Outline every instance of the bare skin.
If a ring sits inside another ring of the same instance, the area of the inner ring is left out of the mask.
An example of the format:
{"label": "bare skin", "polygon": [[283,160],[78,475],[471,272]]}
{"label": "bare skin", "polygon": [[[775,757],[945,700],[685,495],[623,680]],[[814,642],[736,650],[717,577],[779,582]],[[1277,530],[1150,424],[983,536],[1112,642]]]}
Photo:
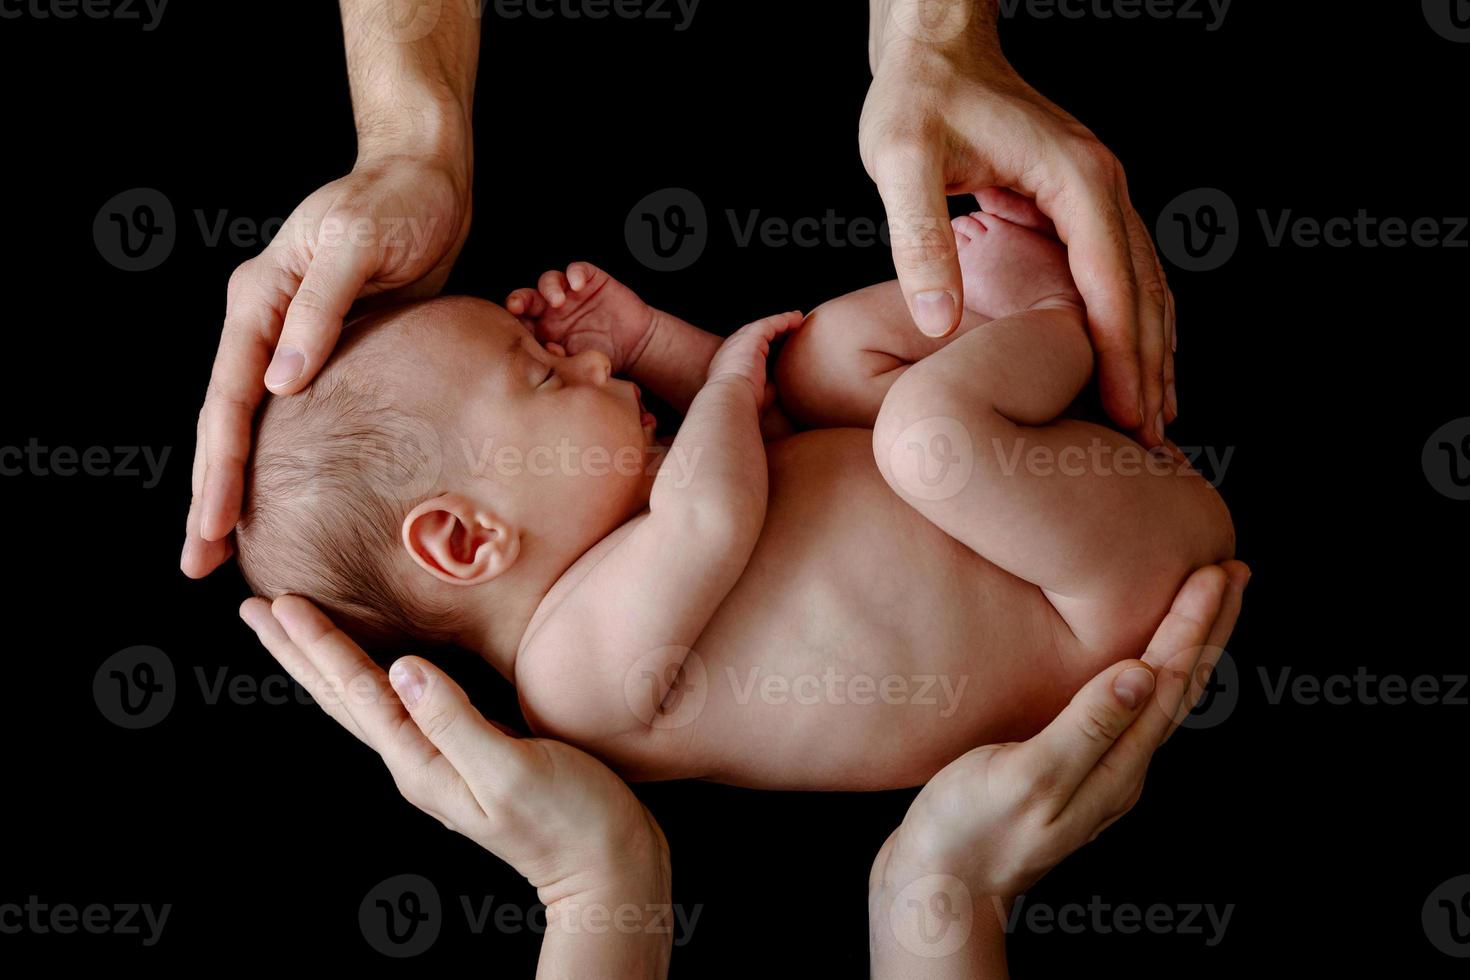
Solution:
{"label": "bare skin", "polygon": [[[1234,547],[1228,516],[1211,489],[1177,460],[1150,473],[1093,472],[1043,476],[1024,466],[1006,472],[991,445],[1061,451],[1089,445],[1144,461],[1144,450],[1119,432],[1059,417],[1090,378],[1091,353],[1059,245],[1015,224],[988,214],[956,223],[971,310],[963,330],[944,341],[918,339],[901,316],[903,300],[894,283],[832,302],[794,334],[778,373],[782,399],[797,405],[828,397],[856,406],[843,427],[811,430],[755,448],[764,363],[744,364],[747,396],[701,413],[701,388],[673,450],[708,452],[699,499],[716,501],[702,521],[662,521],[657,483],[650,513],[618,529],[573,563],[533,616],[513,665],[524,708],[538,730],[585,745],[635,778],[701,777],[758,787],[872,789],[921,783],[968,746],[1025,737],[1042,728],[1102,666],[1139,654],[1183,581],[1196,568],[1228,558]],[[690,373],[664,391],[652,381],[714,342],[691,326],[646,308],[606,274],[581,263],[506,301],[547,342],[577,344],[596,334],[603,350],[642,353],[620,368],[677,404],[688,399]],[[954,420],[974,446],[974,474],[953,495],[931,501],[894,448],[905,428],[933,415]],[[852,358],[857,340],[884,370],[824,374],[823,363]],[[739,333],[716,354],[709,378],[727,377],[720,356],[742,341]],[[843,321],[844,331],[815,333],[818,317]],[[761,335],[766,342],[792,327],[784,322]]]}

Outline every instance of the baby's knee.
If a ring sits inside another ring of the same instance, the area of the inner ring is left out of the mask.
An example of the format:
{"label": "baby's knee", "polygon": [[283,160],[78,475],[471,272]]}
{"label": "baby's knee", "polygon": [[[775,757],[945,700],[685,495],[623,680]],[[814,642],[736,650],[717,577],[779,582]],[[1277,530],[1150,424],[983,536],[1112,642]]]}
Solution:
{"label": "baby's knee", "polygon": [[896,358],[865,348],[860,326],[844,313],[840,301],[831,301],[810,313],[802,327],[788,336],[775,364],[775,379],[782,406],[798,423],[808,426],[870,425],[884,392],[882,376],[903,366]]}
{"label": "baby's knee", "polygon": [[979,387],[930,360],[915,364],[891,385],[874,422],[872,448],[880,472],[895,489],[925,484],[933,478],[934,463],[952,459],[967,459],[972,466],[980,461],[976,448],[989,443],[997,425],[1005,424]]}

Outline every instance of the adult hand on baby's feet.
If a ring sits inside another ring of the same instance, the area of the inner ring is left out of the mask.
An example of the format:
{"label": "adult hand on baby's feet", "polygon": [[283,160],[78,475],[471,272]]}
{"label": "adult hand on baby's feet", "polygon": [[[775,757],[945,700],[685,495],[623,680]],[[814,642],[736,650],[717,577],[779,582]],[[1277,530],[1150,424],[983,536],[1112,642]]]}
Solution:
{"label": "adult hand on baby's feet", "polygon": [[624,376],[636,363],[654,333],[655,312],[637,294],[599,268],[586,262],[573,262],[564,273],[553,269],[542,275],[536,288],[521,288],[507,296],[506,309],[521,320],[543,345],[557,345],[567,356],[574,356],[593,349],[609,357],[614,375]]}
{"label": "adult hand on baby's feet", "polygon": [[862,159],[883,200],[890,224],[894,264],[912,316],[923,333],[942,338],[959,326],[966,298],[945,196],[976,193],[984,210],[1018,221],[1002,194],[1000,212],[991,206],[998,189],[1010,188],[1034,200],[1067,247],[1071,269],[1086,306],[1104,406],[1113,421],[1151,448],[1163,440],[1163,424],[1174,416],[1173,363],[1176,330],[1173,298],[1148,229],[1131,202],[1122,165],[1092,132],[1024,81],[1002,54],[997,34],[997,7],[972,0],[871,0],[870,53],[873,78],[862,113],[859,137]]}
{"label": "adult hand on baby's feet", "polygon": [[[1142,659],[1113,665],[1084,687],[1048,727],[1026,742],[984,746],[968,752],[934,776],[915,799],[903,821],[881,848],[870,875],[870,922],[875,976],[906,975],[898,965],[919,948],[913,911],[939,901],[967,936],[976,922],[989,924],[993,940],[1006,903],[1027,889],[1065,857],[1093,839],[1132,808],[1139,799],[1152,755],[1197,703],[1237,619],[1249,569],[1239,561],[1197,570],[1182,588]],[[993,944],[960,942],[956,945],[953,974],[928,961],[928,976],[972,976],[994,962]]]}
{"label": "adult hand on baby's feet", "polygon": [[587,907],[588,903],[667,903],[670,884],[668,847],[659,826],[622,780],[589,755],[558,741],[516,737],[482,717],[453,680],[419,657],[402,657],[387,674],[308,600],[287,595],[271,603],[256,597],[242,604],[241,615],[283,667],[325,711],[382,757],[403,796],[417,807],[501,858],[531,881],[553,920],[561,910]]}

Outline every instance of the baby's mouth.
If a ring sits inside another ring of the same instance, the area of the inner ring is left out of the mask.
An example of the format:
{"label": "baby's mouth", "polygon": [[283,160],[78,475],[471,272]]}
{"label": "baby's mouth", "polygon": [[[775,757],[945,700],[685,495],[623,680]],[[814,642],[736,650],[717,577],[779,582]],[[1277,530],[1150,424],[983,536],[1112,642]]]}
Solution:
{"label": "baby's mouth", "polygon": [[640,422],[643,427],[648,428],[655,427],[657,421],[655,416],[647,410],[643,403],[641,396],[641,390],[635,383],[634,391],[637,408],[640,414]]}

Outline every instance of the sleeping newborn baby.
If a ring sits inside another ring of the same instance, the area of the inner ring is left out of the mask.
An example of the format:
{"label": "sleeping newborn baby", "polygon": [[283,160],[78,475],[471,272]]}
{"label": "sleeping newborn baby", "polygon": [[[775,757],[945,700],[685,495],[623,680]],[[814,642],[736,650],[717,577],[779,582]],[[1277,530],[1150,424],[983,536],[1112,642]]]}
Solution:
{"label": "sleeping newborn baby", "polygon": [[[1018,221],[980,212],[954,222],[968,309],[960,330],[941,341],[917,333],[895,282],[832,300],[805,318],[789,313],[747,325],[725,341],[653,308],[601,270],[580,262],[508,297],[505,308],[478,299],[441,297],[361,320],[321,377],[305,393],[271,399],[261,418],[237,553],[258,595],[303,594],[371,649],[450,641],[478,652],[514,685],[533,730],[581,745],[634,779],[703,778],[753,787],[849,790],[915,786],[971,747],[1030,736],[1107,664],[1139,655],[1190,572],[1233,555],[1233,527],[1219,496],[1173,452],[1153,451],[1068,411],[1090,380],[1093,356],[1062,246]],[[684,416],[675,439],[660,441],[639,385]],[[767,354],[785,336],[769,382]]]}

